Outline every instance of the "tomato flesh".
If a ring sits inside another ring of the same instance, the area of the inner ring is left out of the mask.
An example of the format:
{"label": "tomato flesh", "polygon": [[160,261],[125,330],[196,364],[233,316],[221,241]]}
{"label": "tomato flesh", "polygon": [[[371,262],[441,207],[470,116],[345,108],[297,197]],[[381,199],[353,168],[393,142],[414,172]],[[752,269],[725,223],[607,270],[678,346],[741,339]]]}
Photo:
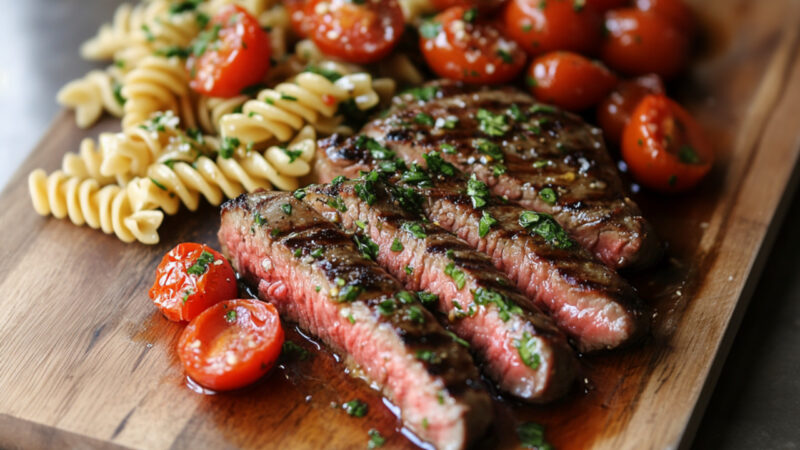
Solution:
{"label": "tomato flesh", "polygon": [[616,77],[606,68],[601,64],[575,53],[569,52],[553,52],[538,57],[533,61],[529,68],[527,81],[530,91],[538,100],[558,106],[573,111],[580,111],[588,108],[598,103],[612,89],[616,82]]}
{"label": "tomato flesh", "polygon": [[647,94],[665,94],[664,84],[658,75],[651,74],[620,82],[604,100],[598,105],[597,112],[598,125],[603,129],[606,141],[614,145],[619,145],[623,130],[635,108]]}
{"label": "tomato flesh", "polygon": [[171,250],[163,258],[156,271],[156,279],[148,294],[154,303],[170,321],[190,321],[208,307],[221,301],[235,298],[238,294],[235,274],[229,262],[219,253],[206,245],[195,243],[182,243]]}
{"label": "tomato flesh", "polygon": [[312,24],[308,31],[311,38],[321,51],[349,62],[361,64],[376,62],[389,54],[401,37],[405,23],[403,14],[397,0],[371,0],[358,3],[348,0],[311,0],[306,3],[304,12],[306,17]]}
{"label": "tomato flesh", "polygon": [[504,11],[505,33],[511,37],[531,55],[536,55],[559,50],[566,50],[586,54],[592,54],[597,50],[602,38],[602,18],[593,8],[575,8],[574,0],[510,0]]}
{"label": "tomato flesh", "polygon": [[688,112],[675,102],[663,95],[646,95],[634,110],[629,123],[625,127],[622,140],[622,156],[635,179],[642,184],[652,189],[664,192],[679,192],[692,188],[710,171],[714,157],[713,151],[702,130]]}
{"label": "tomato flesh", "polygon": [[209,308],[192,320],[183,332],[178,343],[178,355],[187,374],[201,386],[214,390],[222,391],[240,388],[253,383],[270,370],[279,356],[284,340],[284,334],[277,311],[273,305],[256,300],[236,299],[219,303]]}
{"label": "tomato flesh", "polygon": [[422,24],[420,46],[424,57],[432,70],[439,76],[469,83],[491,84],[508,82],[519,74],[524,67],[526,56],[520,47],[513,41],[504,37],[495,26],[478,18],[474,10],[458,6],[454,6],[440,13],[431,20]]}
{"label": "tomato flesh", "polygon": [[244,9],[236,5],[227,5],[211,21],[207,29],[196,39],[193,53],[187,61],[187,66],[191,76],[190,87],[201,94],[218,97],[230,97],[239,95],[244,88],[260,82],[266,74],[270,66],[271,49],[269,36],[259,25],[257,20]]}
{"label": "tomato flesh", "polygon": [[599,12],[604,12],[613,9],[621,8],[629,5],[630,0],[586,0],[586,5],[594,9]]}

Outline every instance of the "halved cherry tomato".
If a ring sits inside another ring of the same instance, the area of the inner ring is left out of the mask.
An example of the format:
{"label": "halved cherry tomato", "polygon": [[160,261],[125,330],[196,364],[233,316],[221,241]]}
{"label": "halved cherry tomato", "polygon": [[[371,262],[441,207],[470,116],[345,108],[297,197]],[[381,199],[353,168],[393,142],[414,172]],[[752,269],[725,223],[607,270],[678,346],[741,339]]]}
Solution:
{"label": "halved cherry tomato", "polygon": [[630,8],[610,11],[606,14],[606,27],[609,33],[602,50],[602,59],[611,68],[628,75],[641,75],[649,73],[655,73],[665,78],[672,77],[682,70],[687,60],[688,52],[688,37],[668,20],[657,15]]}
{"label": "halved cherry tomato", "polygon": [[635,179],[645,186],[664,192],[677,192],[686,190],[694,186],[710,171],[714,157],[713,150],[706,139],[702,130],[688,112],[675,102],[663,95],[648,95],[637,106],[623,132],[622,147],[622,155]]}
{"label": "halved cherry tomato", "polygon": [[527,83],[531,92],[538,100],[558,106],[573,111],[580,111],[588,108],[600,102],[616,84],[617,80],[613,74],[599,62],[592,61],[576,53],[559,51],[545,54],[534,59],[528,70]]}
{"label": "halved cherry tomato", "polygon": [[637,9],[664,17],[680,29],[686,33],[691,33],[693,29],[694,23],[693,15],[691,10],[683,0],[636,0],[635,5]]}
{"label": "halved cherry tomato", "polygon": [[375,62],[388,55],[399,40],[404,30],[404,16],[397,0],[365,0],[361,1],[341,0],[309,0],[305,7],[305,16],[312,24],[309,35],[322,52],[342,59],[346,61],[361,64]]}
{"label": "halved cherry tomato", "polygon": [[597,50],[602,39],[602,17],[592,8],[576,8],[573,0],[510,0],[504,11],[505,32],[524,48],[531,56],[558,50],[567,50],[590,55]]}
{"label": "halved cherry tomato", "polygon": [[585,0],[586,5],[594,9],[599,12],[604,12],[613,9],[621,8],[629,5],[631,0]]}
{"label": "halved cherry tomato", "polygon": [[222,301],[237,297],[238,291],[235,274],[229,262],[220,254],[208,246],[196,243],[182,243],[171,250],[164,256],[157,269],[155,282],[148,294],[155,304],[170,321],[189,321],[210,306]]}
{"label": "halved cherry tomato", "polygon": [[222,302],[210,307],[190,322],[181,335],[177,348],[179,357],[187,374],[200,385],[213,390],[223,391],[243,387],[254,382],[270,370],[279,356],[284,340],[284,334],[277,311],[273,305],[256,300],[244,299],[238,299]]}
{"label": "halved cherry tomato", "polygon": [[306,0],[285,0],[284,4],[289,15],[290,23],[292,29],[297,36],[304,38],[309,35],[313,26],[310,20],[306,17],[305,10]]}
{"label": "halved cherry tomato", "polygon": [[420,44],[423,55],[431,68],[438,76],[471,83],[502,83],[513,79],[524,67],[526,55],[514,41],[505,38],[495,26],[477,17],[475,10],[457,6],[441,12],[431,20],[423,23],[420,30],[421,37]]}
{"label": "halved cherry tomato", "polygon": [[621,81],[603,101],[598,105],[597,112],[598,125],[603,129],[607,142],[615,145],[619,145],[623,130],[635,108],[647,94],[665,94],[664,84],[658,75],[650,74],[633,79]]}
{"label": "halved cherry tomato", "polygon": [[187,61],[187,66],[191,74],[190,87],[196,91],[206,95],[218,97],[230,97],[240,94],[242,89],[261,81],[270,67],[271,48],[269,36],[259,25],[258,21],[243,8],[236,5],[227,5],[211,21],[207,29],[196,38],[193,49],[193,53]]}
{"label": "halved cherry tomato", "polygon": [[461,6],[467,8],[473,8],[473,7],[482,12],[489,12],[495,10],[500,6],[504,4],[506,0],[432,0],[431,2],[435,10],[441,11],[453,6]]}

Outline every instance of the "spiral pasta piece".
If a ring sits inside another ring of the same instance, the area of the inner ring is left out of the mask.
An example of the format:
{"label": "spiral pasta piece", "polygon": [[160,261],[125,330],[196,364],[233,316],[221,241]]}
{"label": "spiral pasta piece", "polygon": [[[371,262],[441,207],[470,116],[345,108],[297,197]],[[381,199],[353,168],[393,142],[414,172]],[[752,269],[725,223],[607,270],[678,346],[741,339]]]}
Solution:
{"label": "spiral pasta piece", "polygon": [[121,85],[109,74],[100,70],[93,70],[82,78],[70,82],[60,89],[56,97],[59,104],[68,108],[74,109],[77,126],[81,128],[86,128],[94,124],[105,111],[116,117],[122,117],[124,100],[120,92]]}
{"label": "spiral pasta piece", "polygon": [[141,27],[148,21],[146,7],[146,3],[135,6],[128,4],[122,4],[116,10],[111,23],[102,25],[95,36],[87,41],[81,46],[80,53],[83,58],[91,60],[108,60],[113,58],[115,53],[129,45],[134,39],[134,35],[141,31]]}
{"label": "spiral pasta piece", "polygon": [[138,241],[147,244],[155,244],[159,242],[157,230],[163,220],[163,212],[151,209],[134,211],[131,204],[128,189],[113,184],[101,187],[96,180],[69,176],[60,171],[53,172],[49,177],[41,168],[30,173],[28,180],[29,188],[34,208],[41,216],[51,215],[60,219],[67,217],[76,225],[87,225],[95,229],[100,229],[107,234],[113,233],[124,242]]}
{"label": "spiral pasta piece", "polygon": [[243,105],[250,97],[241,95],[230,98],[224,98],[201,96],[196,100],[196,113],[197,121],[201,129],[206,133],[215,134],[219,133],[219,123],[223,116],[233,113]]}
{"label": "spiral pasta piece", "polygon": [[171,110],[177,112],[180,99],[188,95],[188,80],[184,69],[178,58],[167,58],[155,56],[148,56],[138,66],[125,76],[121,93],[126,98],[122,123],[123,129],[128,129],[146,121],[155,113],[159,111]]}
{"label": "spiral pasta piece", "polygon": [[89,178],[95,179],[101,185],[106,185],[114,182],[114,178],[109,176],[103,176],[100,169],[103,162],[103,155],[101,150],[92,138],[86,138],[81,141],[78,153],[67,152],[62,159],[62,171],[68,176],[82,179]]}

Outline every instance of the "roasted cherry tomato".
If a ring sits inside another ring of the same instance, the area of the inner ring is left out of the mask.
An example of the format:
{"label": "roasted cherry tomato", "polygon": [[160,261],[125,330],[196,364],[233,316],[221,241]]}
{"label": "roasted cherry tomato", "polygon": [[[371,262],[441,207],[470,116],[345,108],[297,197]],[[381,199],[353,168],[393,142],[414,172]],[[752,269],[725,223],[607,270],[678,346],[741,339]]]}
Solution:
{"label": "roasted cherry tomato", "polygon": [[639,75],[654,73],[666,78],[672,77],[682,70],[687,60],[688,52],[688,37],[669,21],[657,15],[630,8],[610,11],[606,14],[606,27],[609,33],[602,50],[602,58],[609,67],[623,73],[631,75]]}
{"label": "roasted cherry tomato", "polygon": [[148,295],[167,318],[174,321],[189,321],[210,306],[222,301],[237,297],[238,291],[234,272],[228,261],[220,254],[208,246],[195,243],[181,243],[164,256],[156,271],[156,279]]}
{"label": "roasted cherry tomato", "polygon": [[686,190],[696,185],[711,169],[714,157],[712,148],[706,139],[702,130],[688,112],[675,102],[662,95],[647,95],[637,106],[623,132],[622,145],[622,156],[635,179],[645,186],[664,192],[676,192]]}
{"label": "roasted cherry tomato", "polygon": [[495,10],[500,6],[504,4],[506,0],[432,0],[433,7],[438,11],[441,11],[453,6],[461,6],[467,8],[475,8],[482,12],[487,12]]}
{"label": "roasted cherry tomato", "polygon": [[443,11],[432,19],[423,23],[420,29],[421,38],[420,45],[423,55],[431,68],[438,76],[472,83],[502,83],[513,79],[524,67],[526,56],[520,47],[513,41],[504,37],[495,26],[477,17],[476,10],[457,6]]}
{"label": "roasted cherry tomato", "polygon": [[537,55],[558,50],[565,50],[588,54],[596,51],[602,39],[602,17],[592,8],[582,7],[576,9],[574,0],[510,0],[504,11],[505,33],[511,37],[531,55]]}
{"label": "roasted cherry tomato", "polygon": [[694,21],[692,11],[683,0],[636,0],[635,5],[637,9],[664,17],[680,29],[686,33],[691,33],[694,26]]}
{"label": "roasted cherry tomato", "polygon": [[219,303],[207,309],[189,323],[181,335],[177,348],[179,357],[187,374],[200,385],[213,390],[223,391],[243,387],[254,382],[270,370],[279,356],[284,340],[284,334],[277,311],[273,305],[256,300],[238,299]]}
{"label": "roasted cherry tomato", "polygon": [[306,0],[285,0],[284,3],[289,15],[290,23],[292,30],[300,37],[306,38],[310,33],[313,26],[310,20],[306,17],[305,10]]}
{"label": "roasted cherry tomato", "polygon": [[607,142],[619,145],[622,132],[634,109],[647,94],[665,94],[665,89],[663,83],[658,75],[650,74],[633,79],[621,81],[603,101],[598,105],[597,112],[598,125],[603,129]]}
{"label": "roasted cherry tomato", "polygon": [[580,111],[588,108],[600,102],[616,84],[616,77],[599,62],[592,61],[578,54],[570,52],[551,52],[535,58],[528,71],[527,83],[531,92],[538,100],[558,106],[573,111]]}
{"label": "roasted cherry tomato", "polygon": [[585,4],[590,7],[599,12],[604,12],[613,9],[621,8],[629,5],[631,0],[585,0]]}
{"label": "roasted cherry tomato", "polygon": [[305,7],[305,16],[311,23],[310,36],[322,52],[354,63],[363,64],[377,61],[388,55],[399,40],[404,30],[404,17],[397,0],[373,0],[358,2],[347,0],[309,0]]}
{"label": "roasted cherry tomato", "polygon": [[191,76],[190,87],[201,94],[218,97],[230,97],[240,94],[243,88],[260,82],[270,68],[271,49],[269,36],[259,25],[258,21],[244,9],[235,5],[227,5],[211,21],[207,29],[196,38],[193,48],[193,55],[186,61]]}

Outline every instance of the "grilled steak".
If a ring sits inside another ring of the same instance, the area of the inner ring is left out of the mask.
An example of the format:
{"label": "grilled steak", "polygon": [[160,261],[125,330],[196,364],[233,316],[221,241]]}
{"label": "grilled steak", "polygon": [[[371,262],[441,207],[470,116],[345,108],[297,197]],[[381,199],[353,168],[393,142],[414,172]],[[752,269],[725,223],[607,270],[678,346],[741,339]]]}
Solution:
{"label": "grilled steak", "polygon": [[432,150],[443,151],[445,158],[463,171],[474,174],[497,194],[535,211],[551,214],[579,242],[612,268],[643,267],[653,262],[660,253],[660,244],[635,203],[626,196],[612,160],[606,152],[600,130],[587,125],[578,117],[535,102],[530,96],[512,88],[490,88],[468,87],[452,82],[440,81],[395,98],[395,105],[385,117],[368,123],[362,132],[383,142],[407,162],[422,163],[422,154]]}
{"label": "grilled steak", "polygon": [[[615,348],[634,341],[645,333],[649,326],[645,307],[632,288],[610,268],[597,260],[578,244],[570,240],[554,220],[545,214],[533,213],[489,194],[488,189],[482,182],[474,179],[467,181],[451,165],[447,173],[442,172],[444,163],[436,152],[424,155],[439,168],[425,171],[416,165],[405,171],[391,160],[391,152],[375,140],[361,136],[344,140],[335,136],[320,142],[317,169],[322,179],[329,179],[334,175],[352,176],[356,173],[378,168],[394,174],[390,183],[412,189],[420,195],[424,212],[431,221],[458,236],[480,251],[487,253],[496,267],[503,271],[542,310],[549,314],[563,331],[575,341],[578,348],[584,352]],[[484,235],[480,233],[481,220],[492,223]]]}
{"label": "grilled steak", "polygon": [[[424,222],[413,202],[398,202],[398,196],[414,194],[386,184],[383,175],[376,171],[357,180],[307,187],[304,201],[354,234],[363,252],[377,261],[411,290],[427,290],[435,296],[420,293],[420,297],[438,311],[449,328],[466,341],[483,363],[485,370],[501,389],[527,401],[543,403],[564,394],[574,380],[576,360],[563,335],[513,284],[503,273],[495,268],[487,256],[475,250],[464,241],[433,224]],[[522,309],[517,305],[526,305],[527,311]]]}
{"label": "grilled steak", "polygon": [[471,357],[421,304],[409,301],[399,282],[374,263],[362,257],[351,238],[308,206],[287,193],[263,192],[242,196],[223,205],[219,238],[224,252],[245,280],[257,286],[260,297],[275,304],[284,318],[297,323],[359,366],[364,373],[401,411],[403,423],[423,439],[442,449],[460,449],[483,433],[491,419],[490,399],[482,385]]}

